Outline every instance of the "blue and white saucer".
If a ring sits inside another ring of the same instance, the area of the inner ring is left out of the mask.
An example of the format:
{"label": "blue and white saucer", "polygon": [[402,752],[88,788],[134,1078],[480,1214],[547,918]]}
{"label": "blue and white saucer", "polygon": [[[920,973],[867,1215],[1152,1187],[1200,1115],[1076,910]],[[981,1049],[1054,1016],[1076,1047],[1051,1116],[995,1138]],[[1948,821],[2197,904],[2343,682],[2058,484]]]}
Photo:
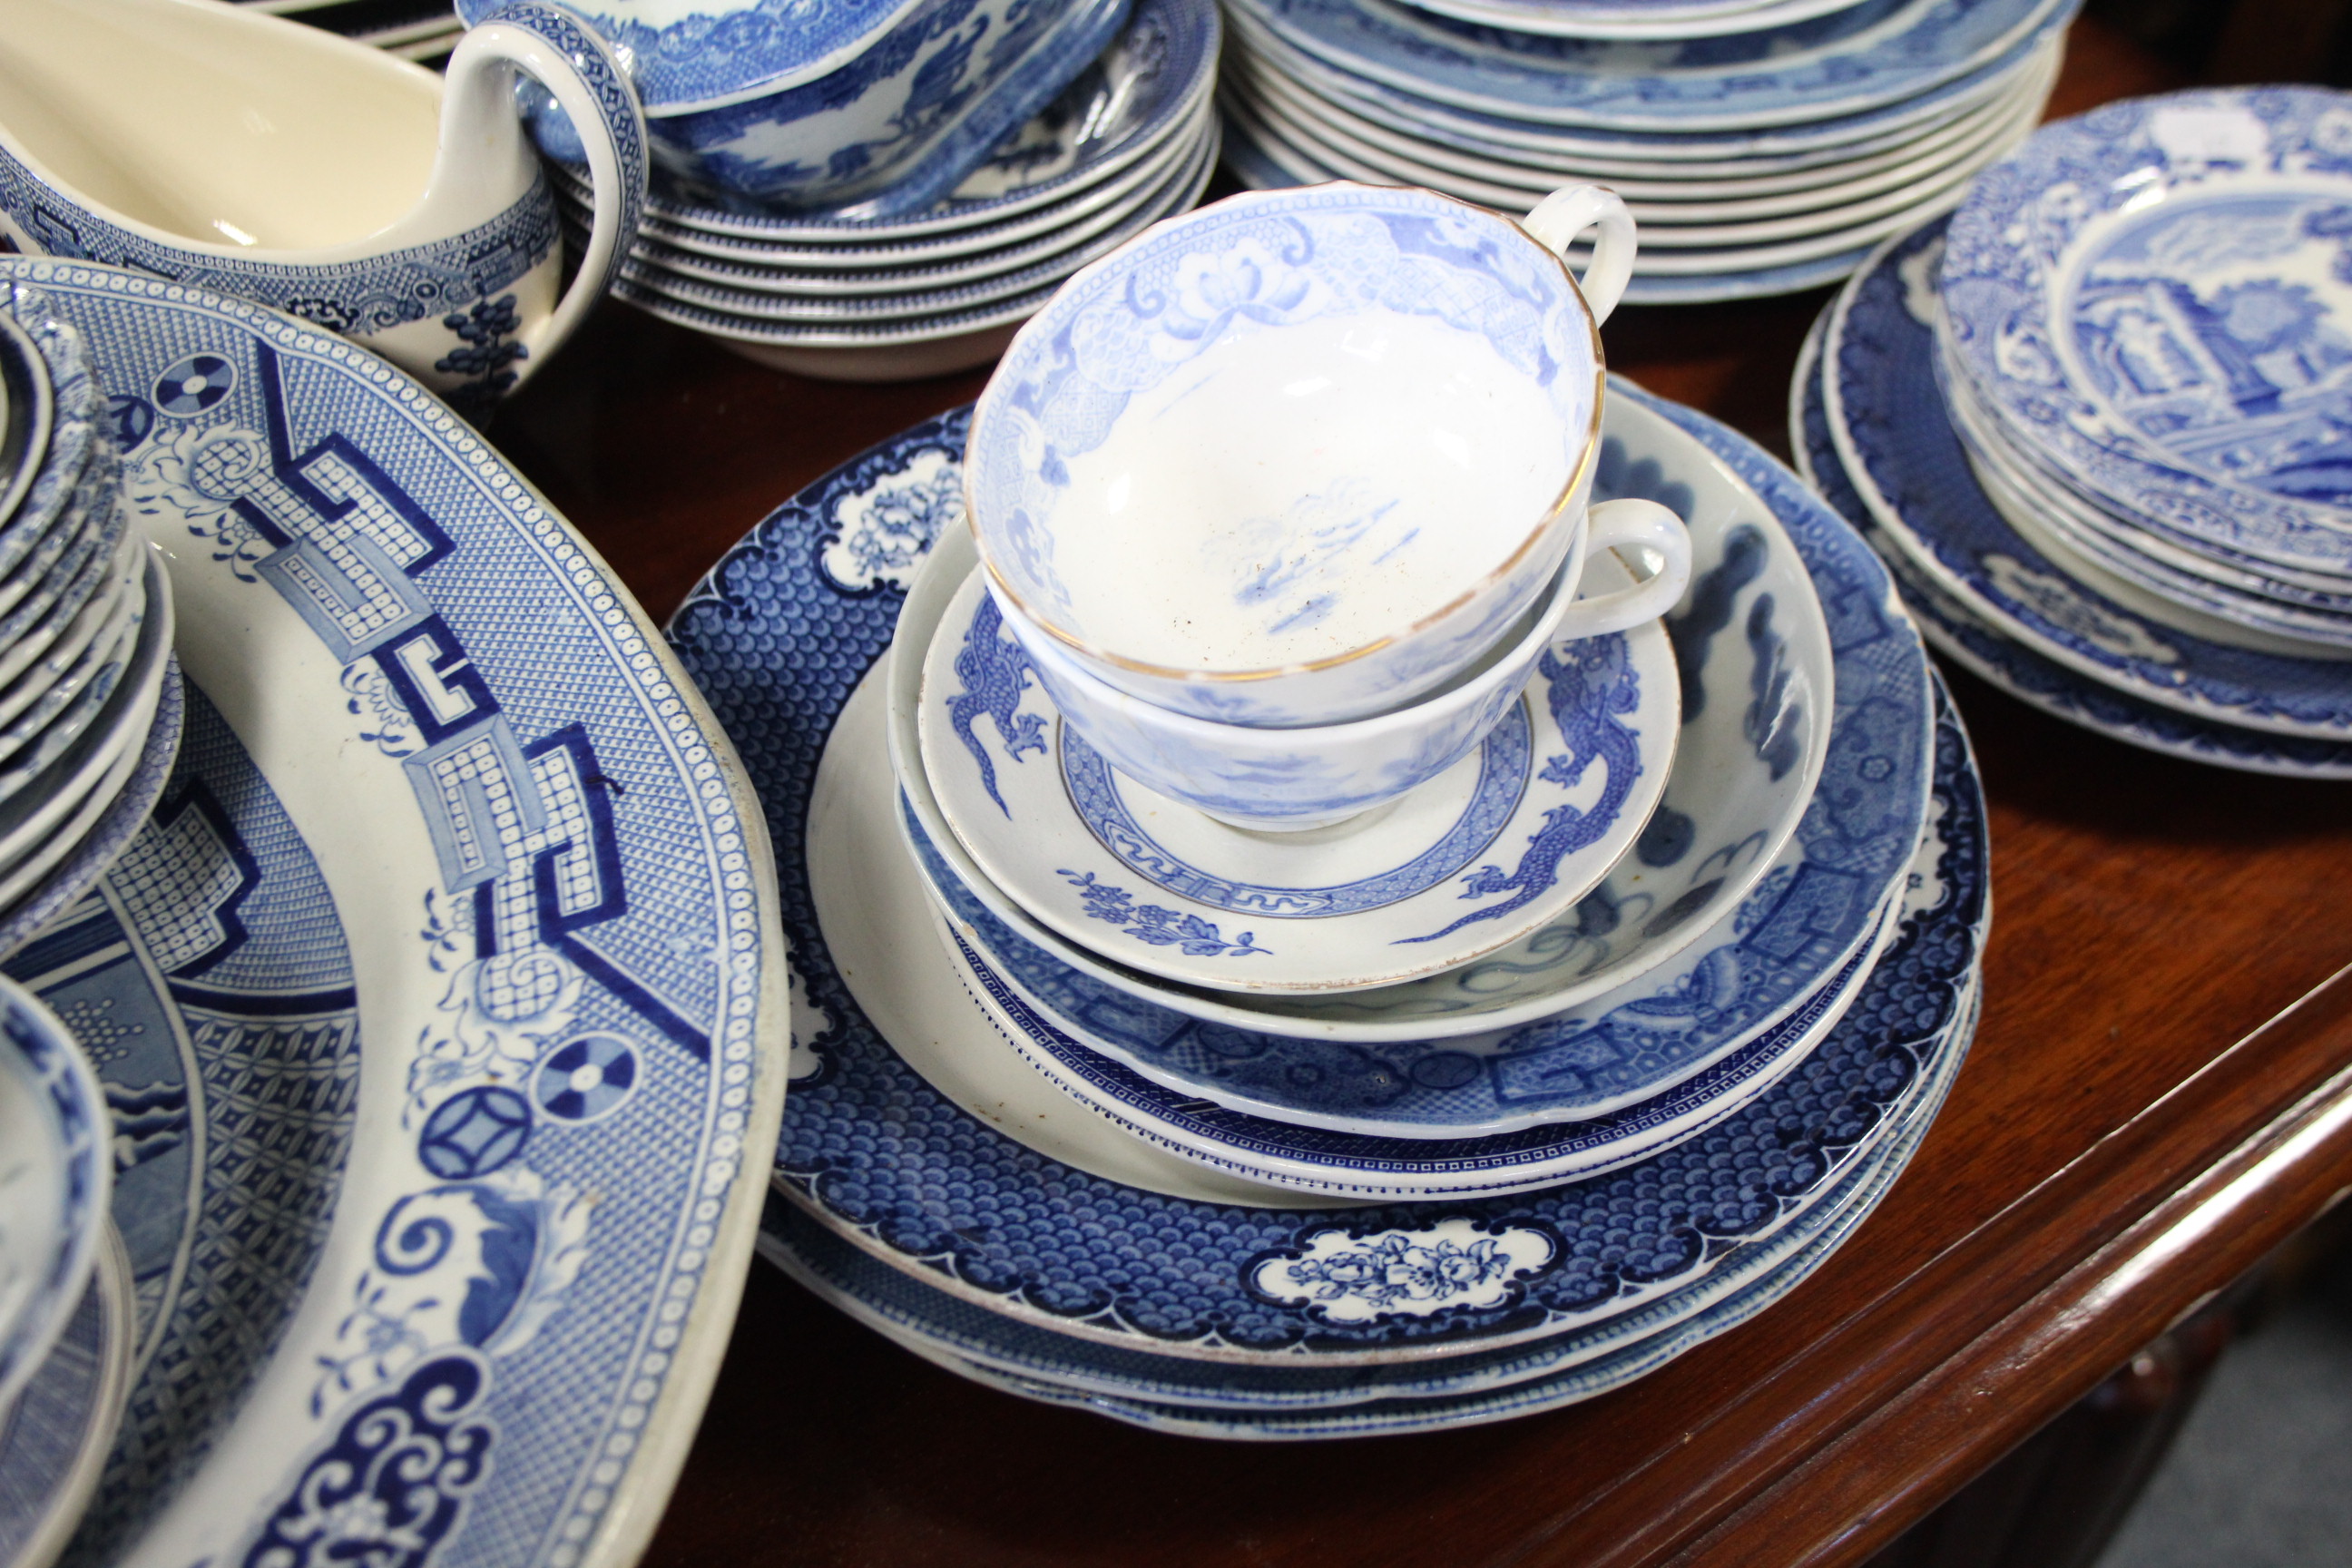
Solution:
{"label": "blue and white saucer", "polygon": [[135,1337],[136,1309],[121,1240],[109,1234],[79,1303],[40,1366],[9,1409],[0,1410],[0,1561],[14,1568],[47,1568],[62,1549],[89,1501],[121,1414]]}
{"label": "blue and white saucer", "polygon": [[2020,534],[1983,492],[1968,460],[1937,379],[1933,322],[1944,225],[1940,221],[1889,243],[1858,273],[1836,303],[1823,347],[1822,377],[1831,437],[1849,480],[1878,527],[1938,585],[1979,619],[2041,656],[2139,700],[2224,726],[2325,741],[2352,740],[2352,667],[2340,660],[2292,658],[2206,641],[2139,615],[2079,584]]}
{"label": "blue and white saucer", "polygon": [[2122,102],[2045,128],[1979,184],[1952,222],[1939,272],[1954,360],[2011,435],[2126,514],[2189,542],[2352,583],[2352,286],[2338,275],[2352,233],[2352,97],[2315,89],[2267,88],[2191,92]]}
{"label": "blue and white saucer", "polygon": [[[782,1087],[784,970],[763,875],[769,858],[726,743],[629,600],[572,532],[454,414],[368,353],[286,316],[110,268],[10,258],[0,280],[35,290],[89,339],[149,538],[168,560],[188,678],[186,742],[159,805],[71,874],[108,868],[6,963],[73,1029],[103,1079],[121,1168],[112,1211],[131,1261],[142,1325],[125,1417],[74,1551],[80,1560],[264,1561],[398,1539],[417,1561],[595,1568],[634,1561],[693,1434],[731,1321]],[[425,1472],[407,1467],[418,1443],[442,1457]]]}
{"label": "blue and white saucer", "polygon": [[1552,920],[1597,886],[1643,830],[1665,788],[1679,728],[1679,686],[1670,640],[1658,622],[1574,643],[1556,679],[1541,670],[1474,753],[1401,799],[1315,833],[1268,835],[1232,827],[1118,774],[1054,708],[1000,617],[975,563],[923,648],[909,644],[893,658],[920,656],[919,766],[954,835],[996,889],[1066,939],[1149,974],[1217,990],[1319,994],[1396,984],[1450,969],[1504,948]]}
{"label": "blue and white saucer", "polygon": [[[992,894],[914,811],[918,862],[968,942],[1024,1004],[1063,1033],[1181,1096],[1294,1124],[1404,1138],[1467,1137],[1614,1112],[1656,1094],[1810,1010],[1865,943],[1897,889],[1927,816],[1932,734],[1927,664],[1875,560],[1798,479],[1734,431],[1617,382],[1610,391],[1597,494],[1645,494],[1689,516],[1706,569],[1691,607],[1669,625],[1684,646],[1686,730],[1664,807],[1633,858],[1568,917],[1492,959],[1437,979],[1286,1012],[1199,992],[1177,993],[1086,959]],[[1747,623],[1762,602],[1816,604],[1807,563],[1831,590],[1835,700],[1823,770],[1792,803],[1804,814],[1789,846],[1769,863],[1739,806],[1769,771],[1717,795],[1756,754],[1743,734],[1760,668],[1706,629]],[[898,619],[903,631],[924,612],[919,591]]]}
{"label": "blue and white saucer", "polygon": [[[872,751],[884,721],[872,667],[887,646],[906,583],[942,526],[961,526],[961,421],[951,416],[919,426],[829,475],[760,524],[686,603],[670,631],[682,657],[744,745],[781,851],[786,924],[796,942],[795,1089],[779,1152],[777,1179],[785,1194],[852,1244],[962,1299],[1078,1338],[1195,1359],[1247,1361],[1265,1356],[1380,1363],[1538,1337],[1697,1278],[1720,1243],[1769,1226],[1829,1179],[1916,1074],[1913,1048],[1948,1021],[1974,953],[1966,942],[1877,972],[1884,1011],[1863,1000],[1811,1059],[1739,1115],[1638,1168],[1550,1193],[1446,1202],[1470,1247],[1486,1235],[1505,1258],[1547,1257],[1517,1295],[1508,1279],[1368,1316],[1304,1289],[1254,1292],[1251,1270],[1292,1248],[1335,1254],[1365,1237],[1428,1224],[1426,1205],[1297,1209],[1293,1195],[1184,1162],[1087,1115],[1013,1055],[943,963],[912,952],[907,932],[927,916],[925,896],[873,877],[878,845],[896,831]],[[1846,568],[1833,575],[1832,640],[1867,640],[1883,572],[1849,533]],[[1623,1228],[1591,1256],[1562,1252],[1548,1240],[1607,1217]]]}
{"label": "blue and white saucer", "polygon": [[16,986],[0,984],[0,1417],[35,1374],[79,1302],[103,1245],[113,1169],[105,1102],[95,1077],[69,1033],[38,1000]]}
{"label": "blue and white saucer", "polygon": [[2250,771],[2315,778],[2352,778],[2352,742],[2305,739],[2222,724],[2143,701],[2039,655],[1991,626],[1946,592],[1884,531],[1848,478],[1831,434],[1821,370],[1821,350],[1834,306],[1816,320],[1796,369],[1790,397],[1790,439],[1808,482],[1881,551],[1913,616],[1937,649],[1983,679],[2046,712],[2134,746],[2189,760]]}
{"label": "blue and white saucer", "polygon": [[2009,56],[2072,9],[2072,0],[1989,0],[1961,7],[1933,0],[1868,0],[1839,12],[1769,31],[1673,42],[1620,43],[1515,34],[1418,12],[1393,0],[1245,0],[1236,26],[1254,25],[1336,69],[1439,102],[1504,118],[1632,132],[1685,133],[1811,123],[1919,98]]}

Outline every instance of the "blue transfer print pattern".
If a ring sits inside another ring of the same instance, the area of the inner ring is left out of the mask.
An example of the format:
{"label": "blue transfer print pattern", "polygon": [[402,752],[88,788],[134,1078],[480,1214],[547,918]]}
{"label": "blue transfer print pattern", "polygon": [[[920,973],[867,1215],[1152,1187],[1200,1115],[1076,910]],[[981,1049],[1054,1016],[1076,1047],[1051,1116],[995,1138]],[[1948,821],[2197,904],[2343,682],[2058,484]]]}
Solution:
{"label": "blue transfer print pattern", "polygon": [[1562,788],[1574,788],[1596,763],[1606,771],[1601,797],[1589,809],[1565,804],[1551,808],[1512,871],[1488,864],[1464,879],[1464,899],[1511,895],[1501,902],[1467,913],[1437,931],[1402,942],[1432,942],[1477,921],[1505,917],[1539,897],[1557,882],[1560,863],[1597,840],[1614,824],[1642,769],[1638,736],[1620,718],[1640,705],[1639,681],[1622,633],[1581,639],[1545,651],[1538,663],[1549,709],[1570,750],[1546,758],[1538,777]]}
{"label": "blue transfer print pattern", "polygon": [[1236,957],[1275,951],[1255,944],[1254,933],[1244,931],[1227,942],[1216,924],[1200,917],[1150,904],[1137,905],[1129,890],[1100,882],[1092,871],[1080,873],[1065,870],[1056,873],[1067,879],[1079,896],[1087,917],[1112,924],[1137,941],[1158,946],[1174,946],[1186,954],[1200,957]]}
{"label": "blue transfer print pattern", "polygon": [[951,729],[973,757],[990,797],[1009,818],[1011,814],[997,786],[994,763],[973,726],[983,717],[992,721],[1002,742],[1007,760],[1016,765],[1028,752],[1043,755],[1049,750],[1042,714],[1019,712],[1023,694],[1034,678],[1026,655],[1015,640],[1003,630],[1001,615],[992,596],[983,596],[953,663],[961,689],[947,700]]}
{"label": "blue transfer print pattern", "polygon": [[1549,1226],[1483,1226],[1454,1220],[1418,1230],[1384,1229],[1370,1234],[1337,1226],[1302,1237],[1300,1245],[1267,1255],[1244,1266],[1248,1287],[1270,1300],[1304,1305],[1332,1323],[1364,1323],[1395,1316],[1430,1318],[1451,1309],[1493,1309],[1517,1294],[1519,1284],[1556,1266],[1562,1251],[1560,1237]]}

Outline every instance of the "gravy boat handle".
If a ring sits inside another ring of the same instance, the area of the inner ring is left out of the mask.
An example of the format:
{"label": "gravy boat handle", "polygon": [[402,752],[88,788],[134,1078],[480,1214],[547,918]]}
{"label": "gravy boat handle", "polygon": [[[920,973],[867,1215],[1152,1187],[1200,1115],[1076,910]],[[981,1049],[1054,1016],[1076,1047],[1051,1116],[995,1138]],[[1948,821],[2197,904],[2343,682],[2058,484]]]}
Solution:
{"label": "gravy boat handle", "polygon": [[[527,134],[515,114],[512,92],[502,66],[513,66],[550,91],[578,131],[592,177],[594,201],[591,230],[573,280],[552,312],[524,338],[533,355],[553,351],[603,296],[633,246],[647,189],[647,140],[644,114],[635,92],[602,38],[568,9],[541,0],[521,0],[466,32],[446,70],[447,100],[452,106],[493,101],[514,135]],[[445,143],[454,128],[445,125]]]}

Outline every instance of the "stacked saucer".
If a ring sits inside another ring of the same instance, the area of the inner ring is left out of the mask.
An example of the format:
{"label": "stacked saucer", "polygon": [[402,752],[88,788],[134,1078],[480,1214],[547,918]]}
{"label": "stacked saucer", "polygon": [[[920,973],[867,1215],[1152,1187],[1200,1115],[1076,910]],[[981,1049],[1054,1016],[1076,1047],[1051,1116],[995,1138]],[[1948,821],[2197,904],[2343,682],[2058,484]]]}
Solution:
{"label": "stacked saucer", "polygon": [[[988,361],[1070,274],[1160,219],[1194,205],[1215,165],[1219,132],[1211,100],[1222,31],[1213,0],[1139,0],[1117,38],[1042,111],[1006,135],[946,197],[911,211],[878,216],[764,211],[750,202],[698,195],[658,171],[632,251],[614,291],[659,318],[711,336],[754,361],[801,374],[859,381],[942,374]],[[560,163],[558,187],[575,233],[584,233],[590,195],[584,179]]]}
{"label": "stacked saucer", "polygon": [[[928,423],[844,466],[761,523],[687,601],[669,635],[744,752],[774,833],[795,965],[794,1065],[764,1249],[795,1277],[914,1351],[984,1383],[1158,1428],[1242,1439],[1411,1431],[1492,1420],[1591,1396],[1640,1375],[1787,1295],[1859,1226],[1922,1138],[1971,1037],[1987,905],[1983,804],[1964,737],[1871,550],[1787,471],[1729,429],[1618,381],[1608,384],[1592,495],[1660,502],[1687,522],[1695,575],[1654,647],[1636,629],[1555,645],[1478,754],[1385,808],[1297,835],[1234,830],[1103,766],[980,581],[963,498],[988,495],[987,439],[967,409]],[[1583,889],[1509,940],[1438,953],[1496,907],[1518,914],[1562,885]],[[1586,590],[1621,590],[1598,554]]]}
{"label": "stacked saucer", "polygon": [[1848,275],[1880,240],[1954,205],[1970,176],[2016,146],[2041,117],[2076,0],[1998,0],[1960,7],[1935,0],[1794,0],[1658,6],[1589,0],[1234,0],[1223,104],[1227,117],[1226,163],[1244,184],[1265,188],[1341,178],[1419,185],[1516,212],[1566,179],[1601,180],[1623,195],[1643,231],[1631,301],[1654,303],[1738,299],[1795,291]]}
{"label": "stacked saucer", "polygon": [[2192,93],[2120,104],[2048,128],[1979,181],[1956,216],[1889,243],[1831,309],[1795,389],[1796,438],[1826,493],[1871,527],[1907,579],[1932,636],[1987,678],[2087,726],[2154,749],[2252,770],[2337,776],[2352,773],[2352,489],[2344,454],[2352,422],[2352,287],[2342,259],[2352,188],[2352,98],[2284,89]]}
{"label": "stacked saucer", "polygon": [[[113,434],[124,421],[152,424],[156,405],[119,406],[100,391],[81,334],[54,313],[39,290],[14,284],[0,298],[0,954],[18,946],[48,911],[84,892],[150,810],[177,741],[177,722],[158,723],[171,674],[171,605],[163,574],[130,523],[142,498],[128,491]],[[204,355],[189,358],[156,396],[201,405],[208,395]],[[186,483],[205,483],[205,455],[191,451],[184,467]]]}

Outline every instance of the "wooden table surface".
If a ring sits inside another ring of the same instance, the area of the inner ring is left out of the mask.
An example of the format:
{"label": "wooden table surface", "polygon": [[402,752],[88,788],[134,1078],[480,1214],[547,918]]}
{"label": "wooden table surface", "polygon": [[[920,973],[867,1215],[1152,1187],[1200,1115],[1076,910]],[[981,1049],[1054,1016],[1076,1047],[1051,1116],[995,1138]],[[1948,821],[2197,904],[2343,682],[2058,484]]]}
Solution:
{"label": "wooden table surface", "polygon": [[[1906,1175],[1845,1248],[1782,1303],[1623,1391],[1550,1414],[1453,1433],[1287,1447],[1236,1446],[1155,1435],[983,1390],[916,1360],[755,1263],[725,1371],[647,1562],[662,1565],[1406,1565],[1848,1564],[1864,1559],[2341,1195],[2352,1169],[2352,785],[2272,780],[2170,761],[2077,731],[1955,673],[1991,801],[1995,910],[1980,1032],[1950,1100]],[[805,482],[878,439],[977,394],[984,373],[892,387],[837,386],[777,375],[612,305],[501,416],[490,435],[595,542],[658,618],[749,526]],[[1606,331],[1613,366],[1785,450],[1786,380],[1820,293],[1757,304],[1619,313]],[[2114,36],[2080,24],[2054,113],[2177,84]]]}

